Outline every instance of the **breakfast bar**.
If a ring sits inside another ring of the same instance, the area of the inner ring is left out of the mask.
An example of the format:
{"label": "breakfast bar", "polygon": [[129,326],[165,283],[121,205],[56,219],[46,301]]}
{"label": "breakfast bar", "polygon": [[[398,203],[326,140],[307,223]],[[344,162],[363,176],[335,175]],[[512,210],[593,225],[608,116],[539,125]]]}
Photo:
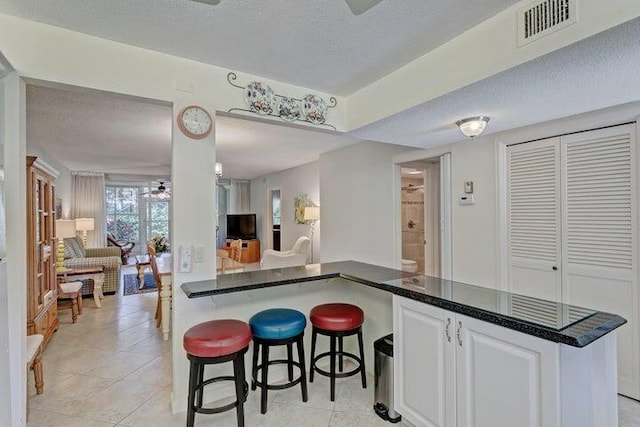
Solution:
{"label": "breakfast bar", "polygon": [[367,344],[387,333],[394,332],[394,358],[396,411],[416,426],[490,425],[495,426],[617,426],[616,342],[615,329],[627,322],[618,315],[528,297],[497,290],[351,261],[344,261],[278,269],[253,271],[218,276],[216,279],[183,283],[181,288],[189,298],[213,298],[218,312],[212,316],[243,317],[266,307],[289,307],[308,313],[309,307],[320,302],[339,301],[356,302],[365,312],[364,336]]}

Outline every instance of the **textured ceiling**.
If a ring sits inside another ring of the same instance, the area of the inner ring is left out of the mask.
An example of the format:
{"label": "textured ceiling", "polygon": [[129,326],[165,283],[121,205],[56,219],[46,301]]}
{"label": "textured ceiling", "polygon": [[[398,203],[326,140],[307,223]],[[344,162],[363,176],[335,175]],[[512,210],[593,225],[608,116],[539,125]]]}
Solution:
{"label": "textured ceiling", "polygon": [[454,124],[458,120],[469,116],[488,115],[491,119],[484,134],[489,134],[640,100],[640,17],[624,24],[491,77],[436,99],[359,129],[349,134],[361,138],[425,148],[466,139]]}
{"label": "textured ceiling", "polygon": [[[29,85],[27,89],[27,143],[39,146],[72,171],[97,171],[112,174],[146,175],[153,179],[170,177],[171,135],[171,107],[103,92],[65,90]],[[312,131],[290,126],[264,123],[229,117],[217,116],[216,121],[216,146],[217,160],[223,164],[224,176],[228,178],[251,179],[317,160],[320,154],[355,143],[360,140],[324,131]]]}
{"label": "textured ceiling", "polygon": [[[482,81],[342,136],[219,116],[216,129],[217,157],[223,163],[226,177],[250,179],[315,160],[322,153],[366,139],[424,148],[466,139],[453,123],[460,118],[481,114],[489,115],[491,119],[486,130],[488,134],[640,100],[640,18],[632,21]],[[39,145],[72,170],[93,170],[111,173],[134,173],[155,176],[170,175],[171,113],[168,107],[114,95],[95,92],[73,92],[34,86],[27,86],[27,136],[29,143]]]}
{"label": "textured ceiling", "polygon": [[170,176],[171,137],[172,131],[172,113],[170,107],[107,93],[88,91],[79,92],[27,85],[27,142],[42,148],[72,171],[96,171],[108,173],[126,173],[146,175]]}
{"label": "textured ceiling", "polygon": [[184,0],[0,0],[0,12],[132,45],[163,52],[318,90],[341,95],[352,93],[435,48],[511,5],[518,0],[385,0],[362,15],[354,16],[343,0],[223,0],[215,6]]}

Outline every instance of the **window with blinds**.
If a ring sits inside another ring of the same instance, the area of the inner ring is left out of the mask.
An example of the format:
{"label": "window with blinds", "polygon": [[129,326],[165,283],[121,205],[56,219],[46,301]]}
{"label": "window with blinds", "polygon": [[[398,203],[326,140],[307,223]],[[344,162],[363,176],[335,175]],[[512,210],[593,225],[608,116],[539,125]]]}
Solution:
{"label": "window with blinds", "polygon": [[566,230],[567,260],[569,264],[577,264],[628,269],[632,269],[632,181],[630,135],[625,133],[595,138],[568,141],[566,145],[566,211],[565,224]]}
{"label": "window with blinds", "polygon": [[510,242],[510,250],[511,256],[554,262],[557,258],[558,234],[559,195],[558,176],[558,147],[554,140],[552,143],[532,146],[525,145],[510,147],[508,165],[509,183],[508,202]]}

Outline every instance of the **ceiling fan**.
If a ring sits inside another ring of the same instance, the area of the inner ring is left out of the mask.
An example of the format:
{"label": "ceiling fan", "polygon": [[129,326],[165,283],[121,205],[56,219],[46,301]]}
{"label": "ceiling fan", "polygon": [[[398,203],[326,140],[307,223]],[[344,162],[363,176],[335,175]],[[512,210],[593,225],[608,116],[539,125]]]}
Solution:
{"label": "ceiling fan", "polygon": [[171,192],[164,185],[164,181],[159,181],[159,186],[155,189],[148,192],[141,193],[142,196],[149,197],[156,197],[160,199],[165,199],[170,197],[171,196]]}
{"label": "ceiling fan", "polygon": [[[359,15],[365,12],[382,1],[383,0],[345,0],[345,1],[351,10],[354,15]],[[221,0],[190,0],[193,1],[211,5],[215,5],[219,4]]]}

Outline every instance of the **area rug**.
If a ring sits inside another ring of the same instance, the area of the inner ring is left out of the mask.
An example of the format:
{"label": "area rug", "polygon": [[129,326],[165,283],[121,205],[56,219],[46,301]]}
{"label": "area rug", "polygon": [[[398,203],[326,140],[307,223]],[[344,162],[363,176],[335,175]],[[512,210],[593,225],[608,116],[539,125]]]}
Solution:
{"label": "area rug", "polygon": [[124,296],[142,293],[153,292],[157,291],[156,285],[151,271],[145,271],[144,278],[144,285],[142,289],[139,289],[139,278],[137,274],[127,274],[123,275],[123,294]]}

